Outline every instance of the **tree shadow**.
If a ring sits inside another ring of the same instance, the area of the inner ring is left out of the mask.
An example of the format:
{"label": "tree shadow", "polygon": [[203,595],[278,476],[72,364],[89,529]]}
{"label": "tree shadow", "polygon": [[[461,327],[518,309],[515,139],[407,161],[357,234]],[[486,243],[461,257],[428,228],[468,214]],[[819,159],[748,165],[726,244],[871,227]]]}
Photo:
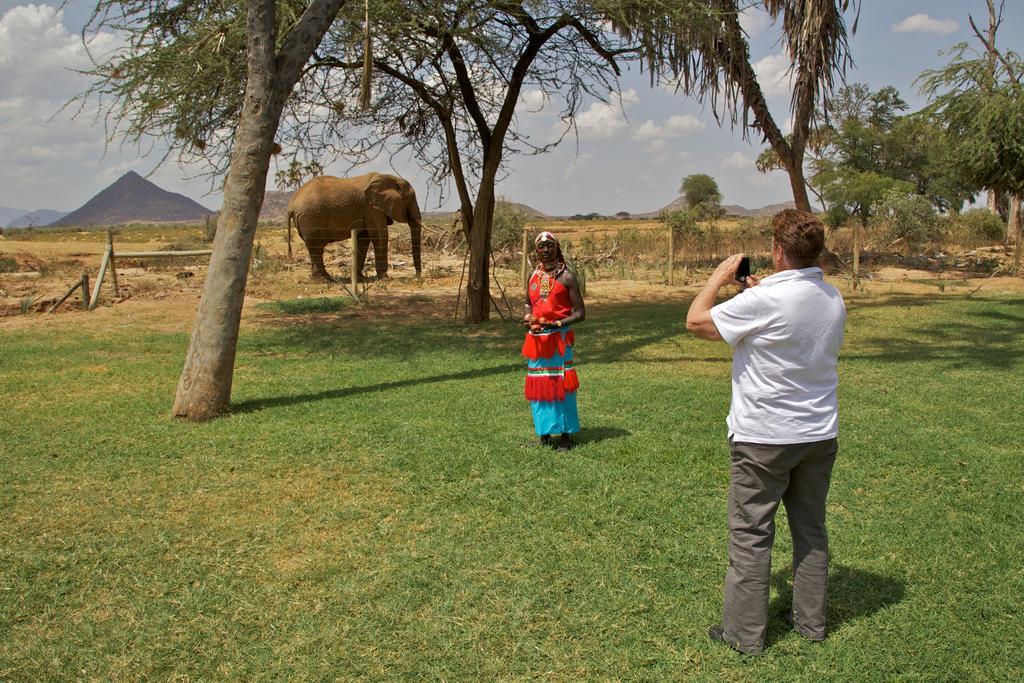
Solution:
{"label": "tree shadow", "polygon": [[[886,363],[931,362],[953,369],[980,367],[1004,371],[1014,370],[1022,364],[1020,350],[1024,340],[1024,316],[993,309],[973,310],[967,309],[956,322],[943,321],[926,324],[906,331],[904,336],[891,335],[868,337],[858,346],[863,350],[842,354],[843,360],[863,360]],[[1001,300],[1005,305],[1024,307],[1024,300]]]}
{"label": "tree shadow", "polygon": [[[828,611],[827,618],[829,634],[837,632],[844,624],[872,614],[884,608],[898,603],[903,599],[906,587],[903,580],[843,565],[831,565],[829,573]],[[771,581],[778,593],[769,606],[769,624],[766,646],[778,641],[792,630],[782,619],[782,615],[792,605],[791,566],[773,572]]]}
{"label": "tree shadow", "polygon": [[[483,368],[297,394],[244,400],[232,405],[232,413],[243,413],[315,401],[338,399],[366,393],[388,391],[437,382],[467,380],[525,370],[525,364],[518,355],[524,332],[520,326],[498,321],[481,325],[439,325],[434,321],[393,320],[383,324],[339,318],[333,321],[320,320],[308,325],[290,324],[285,327],[261,330],[245,340],[243,351],[255,355],[284,355],[295,354],[342,355],[353,358],[395,359],[403,361],[436,353],[438,349],[469,348],[477,355],[516,360]],[[683,331],[679,304],[641,305],[617,304],[603,308],[600,314],[588,319],[579,332],[580,360],[585,364],[602,364],[622,361],[642,347],[660,342]],[[623,435],[597,431],[599,439]],[[712,356],[705,360],[721,360]]]}
{"label": "tree shadow", "polygon": [[301,394],[244,400],[231,405],[231,413],[250,413],[269,408],[280,407],[315,401],[329,400],[369,393],[399,389],[437,382],[472,379],[508,373],[522,370],[522,365],[509,363],[485,368],[480,368],[454,373],[450,373],[372,384],[345,387]]}

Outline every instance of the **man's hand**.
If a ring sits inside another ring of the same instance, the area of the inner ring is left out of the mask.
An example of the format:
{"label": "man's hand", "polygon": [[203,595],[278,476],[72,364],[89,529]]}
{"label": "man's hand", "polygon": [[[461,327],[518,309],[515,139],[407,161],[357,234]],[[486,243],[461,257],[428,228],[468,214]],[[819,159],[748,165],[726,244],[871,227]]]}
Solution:
{"label": "man's hand", "polygon": [[734,254],[720,263],[710,277],[706,285],[694,299],[688,311],[686,319],[686,329],[698,337],[707,340],[721,340],[722,338],[710,314],[711,309],[714,305],[718,290],[725,285],[734,284],[744,289],[750,286],[756,286],[758,280],[749,275],[747,284],[735,279],[736,272],[743,254]]}
{"label": "man's hand", "polygon": [[734,254],[720,263],[709,279],[707,284],[720,288],[725,285],[734,284],[744,288],[748,285],[734,278],[743,254]]}

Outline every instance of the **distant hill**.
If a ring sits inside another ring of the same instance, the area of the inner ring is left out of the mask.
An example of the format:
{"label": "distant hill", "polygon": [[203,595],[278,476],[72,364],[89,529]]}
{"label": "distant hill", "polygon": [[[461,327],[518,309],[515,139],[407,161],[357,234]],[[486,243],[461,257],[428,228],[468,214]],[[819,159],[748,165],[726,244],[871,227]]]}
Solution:
{"label": "distant hill", "polygon": [[47,209],[40,209],[29,213],[27,213],[9,222],[6,227],[13,228],[22,228],[32,226],[46,226],[69,214],[66,212]]}
{"label": "distant hill", "polygon": [[287,205],[294,191],[266,191],[259,218],[260,221],[269,222],[277,222],[284,223],[287,218]]}
{"label": "distant hill", "polygon": [[534,219],[540,219],[551,218],[544,213],[525,204],[516,202],[510,202],[514,208]]}
{"label": "distant hill", "polygon": [[13,220],[27,213],[29,210],[7,207],[0,207],[0,227],[6,227],[9,221]]}
{"label": "distant hill", "polygon": [[736,205],[722,205],[728,215],[744,217],[756,217],[771,216],[785,209],[791,209],[795,208],[795,202],[786,202],[773,204],[754,209],[749,209]]}
{"label": "distant hill", "polygon": [[[769,205],[754,209],[750,209],[737,205],[722,205],[727,215],[742,217],[755,217],[770,216],[786,208],[795,208],[795,204],[791,202],[783,202]],[[641,214],[633,214],[634,218],[657,218],[662,212],[686,209],[686,202],[684,196],[680,196],[657,211]]]}
{"label": "distant hill", "polygon": [[109,225],[135,221],[170,222],[202,219],[213,212],[183,195],[166,191],[134,172],[129,172],[100,192],[78,209],[55,221],[50,225]]}

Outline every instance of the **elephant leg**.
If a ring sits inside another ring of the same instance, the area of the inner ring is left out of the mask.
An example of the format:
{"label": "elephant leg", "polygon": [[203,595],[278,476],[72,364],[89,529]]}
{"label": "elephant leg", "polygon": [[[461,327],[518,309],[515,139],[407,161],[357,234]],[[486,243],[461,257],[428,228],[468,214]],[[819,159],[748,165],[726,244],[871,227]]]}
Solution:
{"label": "elephant leg", "polygon": [[376,237],[373,240],[375,262],[375,266],[378,279],[383,279],[388,277],[388,236],[385,230],[382,238]]}
{"label": "elephant leg", "polygon": [[366,259],[370,243],[369,237],[365,231],[361,230],[355,233],[356,265],[359,281],[367,281],[363,273]]}
{"label": "elephant leg", "polygon": [[317,243],[311,241],[311,243],[307,243],[307,249],[310,257],[311,273],[311,280],[321,282],[330,280],[325,267],[323,259],[324,250],[326,245],[322,243]]}

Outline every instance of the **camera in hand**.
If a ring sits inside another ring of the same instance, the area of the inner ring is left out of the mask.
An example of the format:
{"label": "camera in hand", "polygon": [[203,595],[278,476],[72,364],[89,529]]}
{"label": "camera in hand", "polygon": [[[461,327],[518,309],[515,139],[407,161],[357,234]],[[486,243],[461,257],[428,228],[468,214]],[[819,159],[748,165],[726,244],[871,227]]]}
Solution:
{"label": "camera in hand", "polygon": [[741,282],[745,282],[748,275],[750,275],[750,258],[744,255],[741,259],[736,271],[735,279]]}

